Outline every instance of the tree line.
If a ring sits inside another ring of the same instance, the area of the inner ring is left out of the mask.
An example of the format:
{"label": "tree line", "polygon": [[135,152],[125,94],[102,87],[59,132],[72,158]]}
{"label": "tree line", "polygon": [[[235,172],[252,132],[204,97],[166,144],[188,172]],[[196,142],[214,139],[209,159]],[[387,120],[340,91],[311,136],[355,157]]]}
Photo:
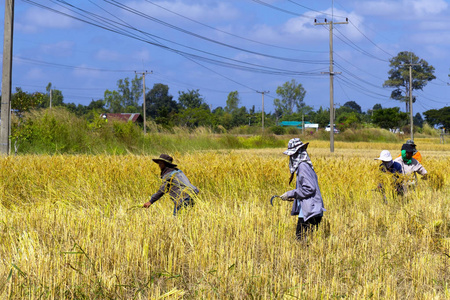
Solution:
{"label": "tree line", "polygon": [[[228,94],[225,106],[211,109],[198,89],[179,91],[177,100],[169,92],[169,86],[161,83],[157,83],[145,93],[145,109],[146,117],[163,126],[169,127],[178,126],[193,128],[201,126],[211,127],[219,131],[241,126],[262,126],[262,111],[256,111],[255,106],[248,108],[242,105],[241,97],[237,91],[233,91]],[[117,80],[117,90],[105,90],[103,99],[93,100],[88,106],[71,103],[64,103],[63,93],[59,90],[53,89],[51,82],[46,86],[46,93],[28,93],[19,88],[13,93],[11,106],[14,112],[20,117],[23,113],[32,109],[36,109],[60,106],[79,116],[84,116],[91,121],[103,113],[143,113],[143,106],[139,103],[143,93],[142,82],[142,77],[135,75],[133,79],[127,78]],[[304,99],[306,92],[301,83],[293,79],[276,88],[277,97],[273,100],[274,112],[265,113],[264,120],[267,127],[277,127],[281,121],[299,121],[303,120],[313,123],[318,123],[321,128],[325,127],[330,121],[329,108],[320,108],[316,110],[305,104]],[[391,59],[389,76],[382,86],[392,89],[391,98],[405,103],[407,112],[410,96],[410,91],[423,89],[427,83],[435,79],[434,72],[434,67],[411,52],[404,51]],[[350,128],[358,128],[368,124],[388,129],[393,128],[403,128],[408,132],[409,114],[402,112],[399,107],[389,108],[383,108],[379,103],[364,113],[356,101],[348,101],[339,107],[335,107],[335,123],[340,131]],[[414,126],[421,127],[424,121],[433,126],[442,126],[448,128],[450,124],[450,107],[445,107],[441,109],[434,109],[424,112],[425,121],[418,112],[414,117]],[[410,84],[410,71],[413,79]]]}

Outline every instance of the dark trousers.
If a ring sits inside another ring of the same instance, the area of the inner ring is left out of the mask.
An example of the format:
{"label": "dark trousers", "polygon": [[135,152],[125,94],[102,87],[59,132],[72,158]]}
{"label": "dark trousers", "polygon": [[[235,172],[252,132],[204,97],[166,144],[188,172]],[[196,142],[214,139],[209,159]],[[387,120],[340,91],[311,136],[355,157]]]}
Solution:
{"label": "dark trousers", "polygon": [[322,219],[322,216],[315,216],[310,218],[306,221],[305,222],[303,218],[298,218],[298,221],[296,231],[296,236],[298,240],[300,240],[305,239],[308,233],[313,231],[313,230],[317,229]]}
{"label": "dark trousers", "polygon": [[184,199],[179,203],[174,206],[173,216],[174,215],[175,217],[177,213],[180,209],[188,207],[192,207],[194,204],[194,202],[192,198],[189,197]]}

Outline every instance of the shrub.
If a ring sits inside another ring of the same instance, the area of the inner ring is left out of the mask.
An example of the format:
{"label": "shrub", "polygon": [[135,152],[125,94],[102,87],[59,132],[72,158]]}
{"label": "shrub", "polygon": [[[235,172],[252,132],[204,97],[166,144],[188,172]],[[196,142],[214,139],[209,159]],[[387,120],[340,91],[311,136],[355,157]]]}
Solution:
{"label": "shrub", "polygon": [[273,126],[268,129],[273,133],[277,135],[281,135],[285,134],[285,129],[283,127],[279,126]]}

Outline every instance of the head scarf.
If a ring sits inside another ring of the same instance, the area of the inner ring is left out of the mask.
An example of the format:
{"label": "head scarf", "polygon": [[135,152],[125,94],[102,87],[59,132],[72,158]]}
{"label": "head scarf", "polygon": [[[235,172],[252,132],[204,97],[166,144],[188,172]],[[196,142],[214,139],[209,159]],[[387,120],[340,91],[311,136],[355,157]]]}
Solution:
{"label": "head scarf", "polygon": [[401,150],[401,151],[402,160],[408,165],[410,165],[412,162],[412,160],[407,158],[406,156],[406,152],[408,151],[404,150]]}
{"label": "head scarf", "polygon": [[289,165],[290,173],[293,174],[297,171],[298,167],[301,162],[305,162],[308,163],[313,169],[313,166],[308,154],[305,148],[300,148],[298,151],[289,157]]}
{"label": "head scarf", "polygon": [[313,168],[312,163],[306,150],[309,143],[304,144],[299,138],[294,138],[289,141],[288,146],[288,150],[285,151],[284,154],[289,155],[289,169],[291,174],[289,184],[291,183],[300,163],[305,162],[309,164]]}

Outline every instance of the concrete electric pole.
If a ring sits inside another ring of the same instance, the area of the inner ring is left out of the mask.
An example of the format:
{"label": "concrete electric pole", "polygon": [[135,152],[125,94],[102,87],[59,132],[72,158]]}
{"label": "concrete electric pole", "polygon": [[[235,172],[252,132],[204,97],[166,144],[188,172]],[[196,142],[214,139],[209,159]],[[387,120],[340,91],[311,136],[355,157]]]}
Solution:
{"label": "concrete electric pole", "polygon": [[262,130],[264,133],[264,94],[269,93],[269,91],[257,91],[257,93],[261,93],[262,95]]}
{"label": "concrete electric pole", "polygon": [[412,75],[412,66],[417,66],[421,64],[412,64],[412,58],[410,64],[404,64],[405,66],[409,66],[409,104],[410,120],[411,140],[415,139],[414,138],[413,125],[413,103],[412,98],[413,100],[412,93],[412,88],[413,84]]}
{"label": "concrete electric pole", "polygon": [[[151,74],[154,72],[150,71],[152,72],[144,71],[146,72],[139,73],[140,74],[142,74],[143,78],[143,113],[144,125],[143,123],[144,129],[144,136],[146,133],[146,100],[145,102],[146,94],[145,77],[146,74]],[[136,74],[138,74],[137,72],[135,71]]]}
{"label": "concrete electric pole", "polygon": [[332,3],[332,17],[330,21],[324,20],[325,22],[321,23],[317,23],[315,19],[314,25],[329,25],[329,49],[330,47],[329,54],[330,64],[329,68],[330,82],[330,152],[334,152],[334,98],[334,74],[341,74],[333,71],[333,67],[334,63],[333,58],[333,24],[348,24],[348,19],[346,19],[346,22],[333,22],[334,0]]}
{"label": "concrete electric pole", "polygon": [[11,100],[12,78],[12,66],[13,44],[14,7],[14,0],[5,0],[4,34],[3,60],[2,83],[1,112],[0,153],[8,156],[10,152],[10,142],[9,138],[11,130],[10,124],[11,116]]}

